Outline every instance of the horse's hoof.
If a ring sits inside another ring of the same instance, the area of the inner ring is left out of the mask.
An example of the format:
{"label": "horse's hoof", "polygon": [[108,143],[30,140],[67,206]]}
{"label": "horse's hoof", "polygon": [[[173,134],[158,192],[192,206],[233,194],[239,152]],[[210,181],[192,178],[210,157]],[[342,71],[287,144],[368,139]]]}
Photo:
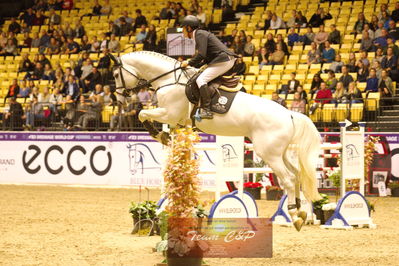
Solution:
{"label": "horse's hoof", "polygon": [[304,211],[299,211],[298,214],[299,219],[300,217],[305,223],[307,219],[307,213]]}
{"label": "horse's hoof", "polygon": [[171,138],[170,139],[170,134],[166,132],[161,132],[161,137],[160,135],[161,141],[161,143],[166,146],[168,145]]}
{"label": "horse's hoof", "polygon": [[301,229],[304,223],[304,220],[302,218],[298,218],[293,224],[294,224],[295,229],[299,232]]}

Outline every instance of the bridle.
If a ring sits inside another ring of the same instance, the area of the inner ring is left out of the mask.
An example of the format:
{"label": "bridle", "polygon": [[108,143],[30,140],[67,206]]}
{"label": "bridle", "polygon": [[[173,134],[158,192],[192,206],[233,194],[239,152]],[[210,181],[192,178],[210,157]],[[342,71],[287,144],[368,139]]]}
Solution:
{"label": "bridle", "polygon": [[[150,80],[145,80],[123,66],[123,64],[120,59],[115,58],[111,53],[109,56],[114,62],[114,69],[118,67],[121,82],[121,86],[114,88],[117,89],[125,89],[124,93],[117,93],[127,97],[126,91],[132,91],[136,93],[141,89],[150,87],[153,82],[169,74],[174,73],[175,81],[169,84],[163,85],[157,88],[154,88],[155,92],[160,89],[167,86],[174,85],[187,85],[184,83],[180,83],[180,79],[183,73],[188,80],[188,74],[186,70],[179,66],[177,68],[176,66],[179,62],[175,62],[175,68],[154,78]],[[137,79],[138,81],[137,85],[132,88],[126,88],[126,83],[123,74],[123,70],[124,70],[131,75]],[[178,76],[176,72],[179,71],[178,70],[182,70]]]}

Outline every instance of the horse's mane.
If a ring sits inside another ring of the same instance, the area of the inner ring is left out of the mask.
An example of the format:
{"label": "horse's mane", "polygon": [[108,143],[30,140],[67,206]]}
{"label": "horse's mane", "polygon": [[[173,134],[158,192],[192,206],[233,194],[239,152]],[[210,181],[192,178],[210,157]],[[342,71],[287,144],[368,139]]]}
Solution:
{"label": "horse's mane", "polygon": [[150,55],[158,57],[169,61],[176,64],[177,60],[173,58],[166,55],[151,51],[134,51],[136,52],[132,52],[124,55],[129,55],[133,56],[138,55]]}

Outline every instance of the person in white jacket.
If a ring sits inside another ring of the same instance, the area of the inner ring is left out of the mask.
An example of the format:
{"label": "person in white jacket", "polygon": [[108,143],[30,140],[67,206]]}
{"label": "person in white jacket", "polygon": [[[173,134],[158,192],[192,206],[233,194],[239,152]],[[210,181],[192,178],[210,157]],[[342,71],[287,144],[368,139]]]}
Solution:
{"label": "person in white jacket", "polygon": [[270,22],[270,29],[278,29],[285,28],[285,24],[283,20],[278,16],[274,13],[272,16],[272,18]]}

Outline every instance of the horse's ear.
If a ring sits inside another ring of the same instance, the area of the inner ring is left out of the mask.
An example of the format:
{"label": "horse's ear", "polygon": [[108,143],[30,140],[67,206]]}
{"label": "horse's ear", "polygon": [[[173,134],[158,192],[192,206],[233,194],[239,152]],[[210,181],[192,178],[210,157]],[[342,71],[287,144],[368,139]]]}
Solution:
{"label": "horse's ear", "polygon": [[127,145],[128,150],[129,149],[133,146],[129,143],[128,145]]}
{"label": "horse's ear", "polygon": [[114,56],[113,54],[109,53],[108,55],[111,60],[116,64],[120,64],[120,63],[119,59]]}

